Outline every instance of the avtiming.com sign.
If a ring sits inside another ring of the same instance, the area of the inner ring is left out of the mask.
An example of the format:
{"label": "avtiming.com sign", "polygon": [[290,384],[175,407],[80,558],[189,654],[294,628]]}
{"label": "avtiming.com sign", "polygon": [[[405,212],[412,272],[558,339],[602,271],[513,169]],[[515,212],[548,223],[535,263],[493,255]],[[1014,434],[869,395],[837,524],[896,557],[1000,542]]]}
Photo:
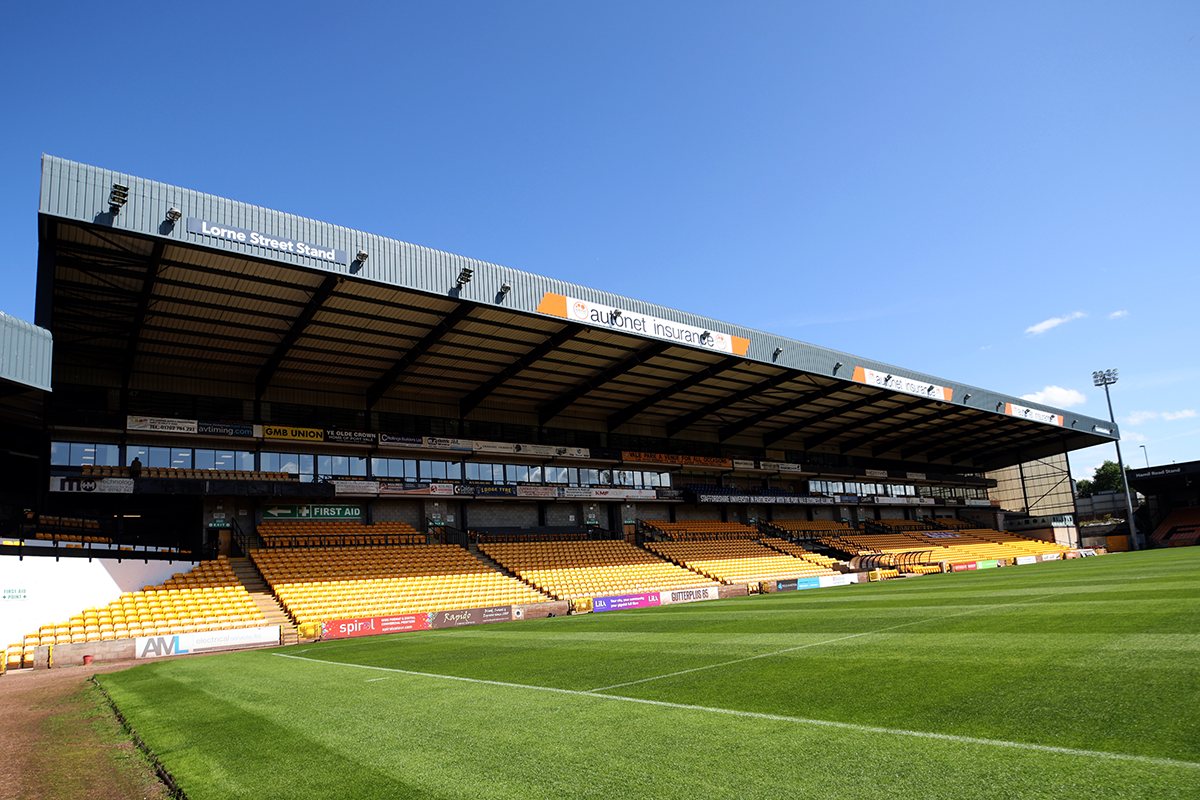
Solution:
{"label": "avtiming.com sign", "polygon": [[324,248],[297,240],[277,237],[245,229],[221,225],[197,218],[188,217],[187,228],[189,232],[230,241],[303,256],[344,265],[348,263],[347,251],[335,248]]}

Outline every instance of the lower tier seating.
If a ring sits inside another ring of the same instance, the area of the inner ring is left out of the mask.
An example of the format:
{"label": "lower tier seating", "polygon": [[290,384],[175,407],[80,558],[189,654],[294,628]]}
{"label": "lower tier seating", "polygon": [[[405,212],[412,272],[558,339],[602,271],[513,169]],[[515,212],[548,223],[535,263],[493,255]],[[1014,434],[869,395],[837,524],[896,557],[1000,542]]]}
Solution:
{"label": "lower tier seating", "polygon": [[756,582],[766,580],[796,578],[836,574],[833,570],[808,560],[784,554],[753,541],[647,542],[648,549],[683,566],[701,573],[724,584]]}
{"label": "lower tier seating", "polygon": [[624,541],[500,543],[481,544],[479,548],[491,558],[538,588],[560,599],[570,599],[716,585],[715,581],[693,571],[671,563]]}
{"label": "lower tier seating", "polygon": [[543,602],[551,597],[488,566],[457,545],[424,545],[365,548],[286,548],[253,551],[252,558],[282,604],[298,625],[329,620]]}
{"label": "lower tier seating", "polygon": [[187,573],[177,573],[161,585],[147,586],[137,592],[126,592],[106,606],[85,609],[66,621],[41,626],[38,631],[26,635],[22,643],[9,645],[8,662],[13,665],[12,653],[20,652],[20,664],[31,665],[35,648],[40,645],[76,643],[260,626],[266,624],[265,618],[223,557],[214,561],[202,562]]}

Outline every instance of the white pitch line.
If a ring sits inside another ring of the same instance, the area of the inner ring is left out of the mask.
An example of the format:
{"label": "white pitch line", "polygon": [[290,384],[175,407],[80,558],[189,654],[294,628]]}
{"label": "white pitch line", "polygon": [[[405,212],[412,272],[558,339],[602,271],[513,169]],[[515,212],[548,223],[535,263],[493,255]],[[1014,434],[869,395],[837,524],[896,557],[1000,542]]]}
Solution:
{"label": "white pitch line", "polygon": [[390,675],[389,677],[385,677],[372,679],[369,679],[363,682],[374,682],[386,680],[390,679]]}
{"label": "white pitch line", "polygon": [[597,694],[592,692],[419,672],[400,669],[322,660],[279,653],[269,655],[329,666],[373,670],[428,678],[502,687],[563,694],[600,700],[611,700],[688,711],[697,711],[778,722],[787,722],[867,733],[873,733],[1033,751],[1046,753],[1142,763],[1152,765],[1200,769],[1200,763],[1171,759],[1043,745],[1028,743],[861,725],[857,724],[676,703],[616,695]]}
{"label": "white pitch line", "polygon": [[775,656],[814,647],[882,633],[904,627],[952,618],[981,611],[998,609],[1055,596],[1057,594],[1051,594],[998,605],[980,606],[958,613],[913,621],[870,631],[857,633],[747,657],[698,667],[589,690],[594,693],[683,675]]}

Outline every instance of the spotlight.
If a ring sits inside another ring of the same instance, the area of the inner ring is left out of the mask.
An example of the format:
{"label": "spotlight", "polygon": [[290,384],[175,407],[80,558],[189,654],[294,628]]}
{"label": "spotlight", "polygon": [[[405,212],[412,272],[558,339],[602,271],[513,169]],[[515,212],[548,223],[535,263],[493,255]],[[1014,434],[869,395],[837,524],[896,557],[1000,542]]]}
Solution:
{"label": "spotlight", "polygon": [[503,294],[508,294],[511,290],[511,285],[508,283],[503,283],[500,288],[500,292]]}
{"label": "spotlight", "polygon": [[182,216],[182,212],[177,207],[171,206],[166,213],[166,219],[172,223],[177,222]]}
{"label": "spotlight", "polygon": [[121,207],[125,205],[128,199],[129,186],[114,183],[111,188],[109,198],[110,209],[114,214],[119,213]]}
{"label": "spotlight", "polygon": [[835,373],[843,366],[843,362],[837,361],[833,368],[833,372]]}
{"label": "spotlight", "polygon": [[618,309],[614,309],[611,313],[611,319],[614,321],[618,320],[622,316],[623,312]]}
{"label": "spotlight", "polygon": [[369,256],[369,253],[363,249],[359,249],[356,254],[356,259],[361,263],[365,263]]}
{"label": "spotlight", "polygon": [[777,357],[782,354],[784,348],[780,347],[776,347],[774,350],[773,354],[776,358]]}
{"label": "spotlight", "polygon": [[459,288],[470,282],[473,276],[473,269],[469,267],[463,267],[457,277],[456,283]]}
{"label": "spotlight", "polygon": [[966,393],[963,398],[963,403],[965,403],[972,397],[971,393]]}
{"label": "spotlight", "polygon": [[711,333],[707,331],[703,331],[700,337],[700,341],[703,342],[711,338]]}

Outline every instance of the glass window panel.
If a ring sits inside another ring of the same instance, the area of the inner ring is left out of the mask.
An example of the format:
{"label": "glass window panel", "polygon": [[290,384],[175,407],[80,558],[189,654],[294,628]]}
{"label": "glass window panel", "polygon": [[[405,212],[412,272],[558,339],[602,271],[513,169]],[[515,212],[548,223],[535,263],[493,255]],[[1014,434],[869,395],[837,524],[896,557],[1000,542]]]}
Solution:
{"label": "glass window panel", "polygon": [[469,462],[465,463],[466,477],[467,481],[475,481],[479,480],[479,464],[474,462]]}
{"label": "glass window panel", "polygon": [[117,445],[105,444],[96,445],[96,459],[95,463],[102,466],[117,466],[119,463],[119,448]]}
{"label": "glass window panel", "polygon": [[418,478],[423,481],[428,481],[432,473],[432,469],[431,462],[427,460],[422,460],[418,462],[419,472]]}
{"label": "glass window panel", "polygon": [[[417,460],[407,459],[403,461],[403,476],[409,480],[416,480],[418,476],[417,465]],[[394,473],[392,477],[396,477]]]}
{"label": "glass window panel", "polygon": [[262,452],[261,457],[262,471],[275,472],[279,471],[280,454],[269,452]]}
{"label": "glass window panel", "polygon": [[366,477],[366,457],[350,457],[350,475],[357,477]]}
{"label": "glass window panel", "polygon": [[346,456],[335,456],[332,456],[331,474],[341,476],[349,474],[349,458]]}
{"label": "glass window panel", "polygon": [[195,452],[195,469],[210,470],[215,469],[215,451],[204,449],[197,449]]}
{"label": "glass window panel", "polygon": [[191,449],[187,449],[173,448],[171,455],[171,467],[178,469],[192,469],[192,453]]}
{"label": "glass window panel", "polygon": [[297,454],[280,454],[279,459],[280,465],[278,471],[290,474],[299,474],[299,458]]}
{"label": "glass window panel", "polygon": [[516,465],[504,465],[504,482],[510,484],[516,483],[517,477],[517,469]]}
{"label": "glass window panel", "polygon": [[169,468],[171,459],[171,449],[166,447],[151,447],[149,450],[149,462],[148,466],[155,468]]}
{"label": "glass window panel", "polygon": [[332,475],[332,457],[328,455],[320,455],[317,459],[317,473],[324,476]]}
{"label": "glass window panel", "polygon": [[668,488],[672,486],[672,477],[670,472],[664,472],[660,474],[660,485],[663,487],[668,487]]}
{"label": "glass window panel", "polygon": [[520,483],[529,481],[529,467],[526,465],[514,465],[515,469],[515,480]]}
{"label": "glass window panel", "polygon": [[462,465],[456,462],[447,463],[447,479],[454,480],[461,480],[462,472]]}
{"label": "glass window panel", "polygon": [[[527,480],[532,483],[542,483],[542,468],[539,466],[533,466],[529,468]],[[552,468],[548,468],[548,470]]]}
{"label": "glass window panel", "polygon": [[491,482],[493,478],[492,471],[492,465],[490,464],[479,464],[477,465],[479,480],[489,482]]}
{"label": "glass window panel", "polygon": [[126,448],[126,466],[130,466],[135,458],[139,458],[143,466],[148,466],[149,456],[149,448],[141,446],[128,445]]}
{"label": "glass window panel", "polygon": [[255,454],[250,451],[237,451],[237,465],[236,469],[242,471],[255,471]]}
{"label": "glass window panel", "polygon": [[568,468],[568,484],[572,486],[579,486],[581,478],[580,477],[581,470],[577,468]]}
{"label": "glass window panel", "polygon": [[446,462],[440,461],[430,462],[432,470],[431,475],[432,480],[445,480],[446,476]]}
{"label": "glass window panel", "polygon": [[66,466],[70,464],[70,444],[63,442],[52,442],[51,449],[51,462],[52,466]]}
{"label": "glass window panel", "polygon": [[315,456],[308,454],[299,454],[298,458],[299,462],[300,474],[305,475],[311,475],[314,473],[315,463]]}
{"label": "glass window panel", "polygon": [[599,476],[599,481],[600,485],[611,485],[612,481],[612,470],[601,470]]}
{"label": "glass window panel", "polygon": [[214,468],[219,470],[232,471],[237,470],[237,453],[230,451],[220,450],[222,451],[214,451]]}
{"label": "glass window panel", "polygon": [[660,486],[660,477],[658,473],[648,472],[645,475],[647,487],[654,488]]}
{"label": "glass window panel", "polygon": [[388,477],[388,464],[389,460],[385,458],[379,458],[371,457],[371,474],[375,477]]}
{"label": "glass window panel", "polygon": [[75,466],[90,465],[94,464],[94,456],[95,444],[72,443],[70,446],[70,465]]}

